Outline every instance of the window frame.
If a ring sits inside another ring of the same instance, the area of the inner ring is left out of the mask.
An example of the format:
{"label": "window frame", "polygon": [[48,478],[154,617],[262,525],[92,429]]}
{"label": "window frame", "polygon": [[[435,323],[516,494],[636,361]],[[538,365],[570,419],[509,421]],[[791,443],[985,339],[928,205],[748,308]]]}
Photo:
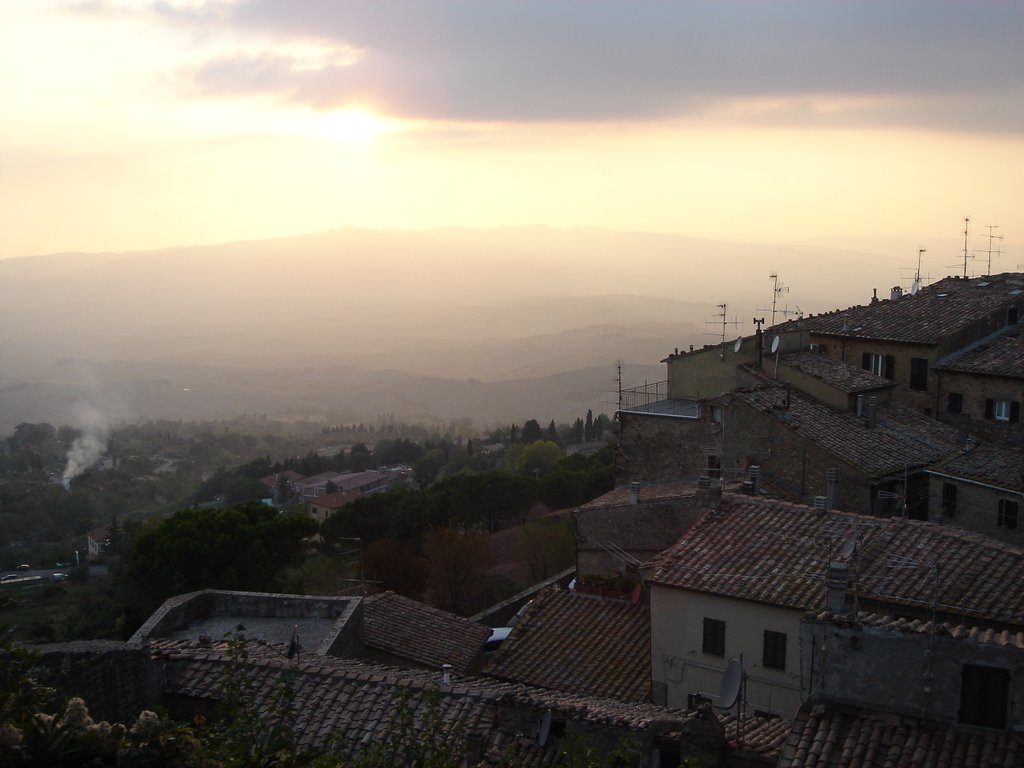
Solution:
{"label": "window frame", "polygon": [[909,389],[913,391],[924,392],[928,391],[928,358],[911,357],[910,362],[910,372]]}
{"label": "window frame", "polygon": [[944,482],[942,485],[942,497],[941,504],[943,516],[953,516],[957,510],[958,492],[959,486],[954,483]]}
{"label": "window frame", "polygon": [[702,653],[713,656],[725,658],[725,644],[726,622],[723,620],[707,617],[703,617]]}
{"label": "window frame", "polygon": [[997,514],[997,527],[1003,528],[1007,530],[1016,530],[1019,524],[1019,504],[1017,500],[1004,498],[998,499]]}
{"label": "window frame", "polygon": [[766,669],[770,669],[784,672],[786,669],[787,633],[765,629],[763,633],[762,666]]}
{"label": "window frame", "polygon": [[954,415],[963,413],[963,407],[964,403],[963,394],[959,392],[949,392],[947,395],[947,406],[946,410],[947,414]]}

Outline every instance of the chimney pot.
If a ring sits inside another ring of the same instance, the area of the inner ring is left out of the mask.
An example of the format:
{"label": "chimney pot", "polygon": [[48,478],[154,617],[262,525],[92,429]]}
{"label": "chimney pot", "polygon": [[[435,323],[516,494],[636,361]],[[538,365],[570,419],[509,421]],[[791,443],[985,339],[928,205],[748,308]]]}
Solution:
{"label": "chimney pot", "polygon": [[874,396],[870,396],[868,403],[868,426],[873,428],[876,424],[877,410],[877,398]]}
{"label": "chimney pot", "polygon": [[722,496],[722,490],[721,486],[716,486],[711,489],[711,500],[710,504],[712,511],[716,512],[719,509]]}
{"label": "chimney pot", "polygon": [[849,585],[849,566],[845,563],[831,562],[828,567],[826,579],[826,606],[829,613],[837,614],[846,612],[846,595]]}
{"label": "chimney pot", "polygon": [[827,501],[825,496],[814,496],[814,506],[816,511],[820,514],[824,514],[827,510]]}
{"label": "chimney pot", "polygon": [[864,413],[864,395],[859,393],[856,397],[856,415],[859,417],[863,417]]}
{"label": "chimney pot", "polygon": [[630,483],[629,497],[629,501],[631,505],[635,505],[639,503],[640,483],[636,481]]}
{"label": "chimney pot", "polygon": [[711,478],[706,475],[702,475],[698,477],[697,484],[698,489],[705,491],[710,489],[711,485]]}

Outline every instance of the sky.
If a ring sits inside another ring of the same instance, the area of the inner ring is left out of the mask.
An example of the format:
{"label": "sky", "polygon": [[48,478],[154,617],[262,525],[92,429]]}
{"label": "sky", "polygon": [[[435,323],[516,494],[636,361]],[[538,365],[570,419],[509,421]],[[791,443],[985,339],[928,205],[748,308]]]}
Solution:
{"label": "sky", "polygon": [[349,226],[379,228],[546,226],[657,232],[739,242],[867,243],[899,250],[938,239],[962,249],[964,218],[969,217],[970,250],[996,249],[999,272],[1024,263],[1024,3],[917,0],[873,2],[730,2],[726,0],[376,0],[4,0],[0,37],[0,258],[67,251],[121,251],[266,238]]}

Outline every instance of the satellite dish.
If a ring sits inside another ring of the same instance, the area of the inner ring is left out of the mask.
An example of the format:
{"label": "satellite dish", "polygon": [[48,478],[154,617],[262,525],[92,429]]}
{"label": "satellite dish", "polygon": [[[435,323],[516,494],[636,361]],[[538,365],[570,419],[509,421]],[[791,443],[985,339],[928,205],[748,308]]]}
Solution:
{"label": "satellite dish", "polygon": [[920,288],[919,280],[915,279],[912,284],[910,291],[910,295],[916,295]]}
{"label": "satellite dish", "polygon": [[780,338],[777,334],[773,339],[770,350],[773,355],[778,351],[780,343]]}
{"label": "satellite dish", "polygon": [[538,737],[538,746],[544,747],[550,733],[551,722],[552,718],[551,709],[545,711],[541,721]]}
{"label": "satellite dish", "polygon": [[840,554],[844,560],[848,559],[853,553],[856,547],[856,539],[852,537],[845,541],[840,550]]}
{"label": "satellite dish", "polygon": [[739,336],[736,340],[734,344],[734,353],[738,353],[741,348],[743,340],[743,336]]}
{"label": "satellite dish", "polygon": [[735,705],[740,695],[744,673],[742,666],[742,662],[738,659],[730,659],[723,676],[720,691],[718,708],[723,709],[729,709]]}

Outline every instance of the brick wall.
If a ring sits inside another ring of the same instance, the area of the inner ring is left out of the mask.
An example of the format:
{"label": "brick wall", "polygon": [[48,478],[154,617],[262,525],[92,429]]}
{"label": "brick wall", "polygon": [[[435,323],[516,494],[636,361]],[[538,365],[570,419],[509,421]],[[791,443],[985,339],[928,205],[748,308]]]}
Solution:
{"label": "brick wall", "polygon": [[696,479],[704,465],[702,445],[705,426],[700,420],[676,417],[645,415],[620,412],[620,441],[615,457],[615,477],[617,483],[644,482],[684,479]]}
{"label": "brick wall", "polygon": [[[1006,445],[1024,446],[1024,417],[1015,422],[998,420],[993,417],[986,417],[986,399],[1003,399],[1024,405],[1024,384],[1018,379],[1008,377],[982,376],[953,372],[939,371],[936,386],[938,405],[937,418],[945,423],[961,427],[965,438],[969,433],[974,439]],[[962,413],[949,413],[949,393],[961,394]]]}
{"label": "brick wall", "polygon": [[[1020,493],[1002,491],[947,477],[931,474],[929,486],[929,503],[930,519],[981,533],[1012,545],[1024,546],[1024,499]],[[1018,512],[1016,528],[999,525],[999,499],[1017,502]],[[943,510],[943,487],[948,484],[956,486],[956,503],[952,510]]]}
{"label": "brick wall", "polygon": [[148,650],[142,646],[113,641],[100,640],[46,645],[34,649],[42,654],[43,664],[53,673],[58,690],[67,697],[80,697],[85,701],[94,720],[129,723],[133,722],[142,710],[155,708],[161,702],[161,692],[164,682],[161,667],[150,659]]}

